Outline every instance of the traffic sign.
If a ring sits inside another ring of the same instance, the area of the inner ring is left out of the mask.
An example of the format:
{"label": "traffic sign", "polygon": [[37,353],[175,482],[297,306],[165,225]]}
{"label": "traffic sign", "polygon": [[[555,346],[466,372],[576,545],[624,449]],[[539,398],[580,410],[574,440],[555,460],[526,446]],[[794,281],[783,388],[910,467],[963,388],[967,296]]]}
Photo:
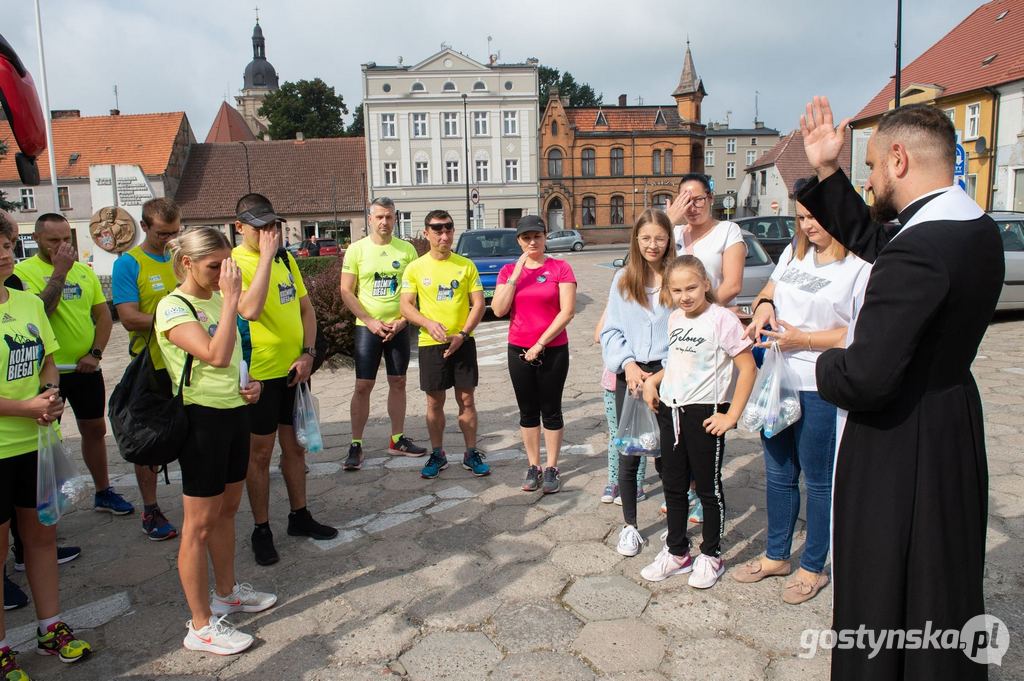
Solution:
{"label": "traffic sign", "polygon": [[770,205],[771,210],[776,213],[777,213],[779,209],[779,205],[778,201],[774,200],[773,200]]}
{"label": "traffic sign", "polygon": [[708,176],[709,184],[710,191],[713,193],[715,188],[715,182],[714,177]]}
{"label": "traffic sign", "polygon": [[735,207],[736,203],[736,198],[731,194],[727,194],[723,199],[723,207],[727,210],[731,210]]}
{"label": "traffic sign", "polygon": [[471,191],[470,197],[473,204],[478,204],[480,199],[479,189],[473,188]]}
{"label": "traffic sign", "polygon": [[954,176],[962,176],[966,175],[966,153],[964,147],[958,143],[955,148],[955,157]]}

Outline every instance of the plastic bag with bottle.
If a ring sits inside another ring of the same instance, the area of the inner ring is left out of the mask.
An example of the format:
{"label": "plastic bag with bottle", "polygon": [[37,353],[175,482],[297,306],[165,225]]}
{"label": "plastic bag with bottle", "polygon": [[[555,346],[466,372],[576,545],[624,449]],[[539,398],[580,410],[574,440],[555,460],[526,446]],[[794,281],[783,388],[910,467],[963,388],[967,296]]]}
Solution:
{"label": "plastic bag with bottle", "polygon": [[300,383],[297,388],[293,416],[293,421],[296,437],[299,443],[308,453],[315,454],[323,451],[323,443],[316,402],[309,389],[308,384]]}
{"label": "plastic bag with bottle", "polygon": [[36,509],[40,523],[47,526],[55,525],[85,494],[86,486],[83,480],[76,477],[75,468],[65,452],[57,424],[53,423],[38,426],[37,449],[37,472]]}
{"label": "plastic bag with bottle", "polygon": [[655,414],[644,401],[639,391],[635,394],[627,391],[623,401],[622,411],[619,418],[618,427],[613,443],[618,452],[625,456],[642,456],[657,457],[661,456],[660,441],[660,431]]}

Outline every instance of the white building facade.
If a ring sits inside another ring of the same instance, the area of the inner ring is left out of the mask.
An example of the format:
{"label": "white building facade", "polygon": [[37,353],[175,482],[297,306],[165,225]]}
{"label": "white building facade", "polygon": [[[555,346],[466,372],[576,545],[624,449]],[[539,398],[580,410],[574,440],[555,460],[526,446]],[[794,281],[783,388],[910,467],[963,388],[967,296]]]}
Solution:
{"label": "white building facade", "polygon": [[[538,213],[538,65],[535,59],[523,64],[483,64],[448,48],[413,66],[382,66],[371,63],[363,65],[363,102],[368,192],[369,200],[386,195],[395,201],[398,212],[397,232],[403,236],[420,235],[426,213],[439,208],[451,213],[458,228],[513,227],[523,215]],[[467,192],[470,196],[471,216],[467,216]]]}
{"label": "white building facade", "polygon": [[1014,82],[998,87],[996,138],[994,142],[996,149],[994,185],[992,199],[992,210],[1005,210],[1024,211],[1024,80]]}

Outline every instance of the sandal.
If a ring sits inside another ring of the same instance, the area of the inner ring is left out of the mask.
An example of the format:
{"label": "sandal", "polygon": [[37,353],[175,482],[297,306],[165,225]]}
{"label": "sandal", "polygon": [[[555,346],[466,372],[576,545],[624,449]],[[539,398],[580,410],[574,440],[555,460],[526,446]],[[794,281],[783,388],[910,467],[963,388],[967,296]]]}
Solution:
{"label": "sandal", "polygon": [[[775,561],[762,556],[747,562],[732,571],[731,575],[734,580],[741,583],[753,583],[758,582],[767,577],[778,576],[788,576],[792,570],[789,561]],[[776,563],[774,567],[767,562]]]}
{"label": "sandal", "polygon": [[[800,604],[812,598],[829,583],[829,578],[823,573],[811,573],[801,569],[794,578],[786,582],[782,598],[785,603],[795,605]],[[813,580],[807,581],[804,577],[813,575]]]}

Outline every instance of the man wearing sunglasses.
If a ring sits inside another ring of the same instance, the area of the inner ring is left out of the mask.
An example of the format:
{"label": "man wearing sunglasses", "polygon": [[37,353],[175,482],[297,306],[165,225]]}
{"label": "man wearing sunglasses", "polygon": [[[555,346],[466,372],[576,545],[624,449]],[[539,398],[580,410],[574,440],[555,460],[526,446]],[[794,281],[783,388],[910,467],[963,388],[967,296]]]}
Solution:
{"label": "man wearing sunglasses", "polygon": [[442,445],[445,422],[444,407],[447,389],[453,388],[459,409],[459,422],[466,448],[461,465],[478,476],[488,476],[491,470],[476,447],[477,421],[474,393],[479,378],[475,342],[471,335],[483,316],[485,308],[483,289],[477,269],[469,259],[452,252],[454,240],[454,222],[446,211],[436,210],[426,214],[424,235],[430,244],[430,251],[407,266],[403,274],[400,309],[403,317],[419,327],[418,356],[421,388],[427,395],[427,425],[432,447],[430,458],[421,471],[422,478],[434,478],[449,465]]}

